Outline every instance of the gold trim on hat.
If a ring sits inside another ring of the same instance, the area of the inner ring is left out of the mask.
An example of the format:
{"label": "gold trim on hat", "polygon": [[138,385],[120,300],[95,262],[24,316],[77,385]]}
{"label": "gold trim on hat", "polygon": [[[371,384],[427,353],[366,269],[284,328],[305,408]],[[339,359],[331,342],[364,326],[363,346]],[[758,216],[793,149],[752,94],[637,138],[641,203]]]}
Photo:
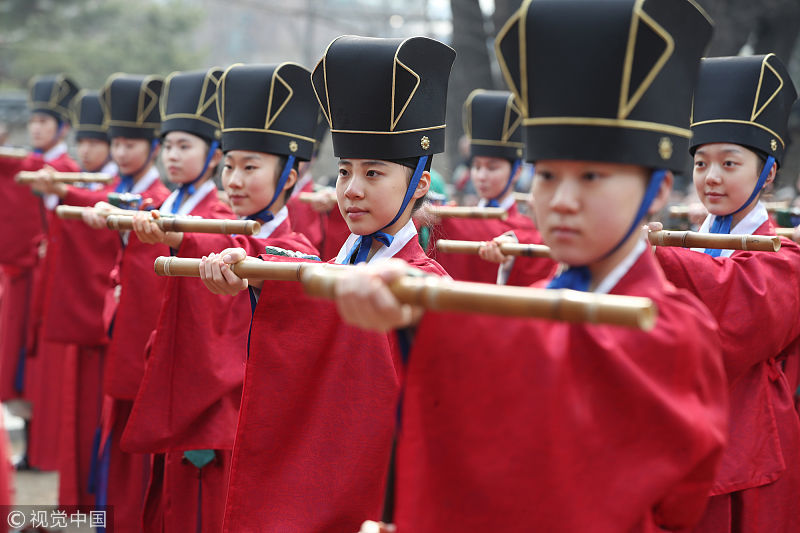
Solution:
{"label": "gold trim on hat", "polygon": [[513,142],[492,140],[478,139],[472,139],[469,143],[474,144],[492,146],[524,148],[524,143],[520,142]]}
{"label": "gold trim on hat", "polygon": [[313,79],[313,73],[319,68],[320,64],[322,65],[323,79],[323,83],[325,90],[325,103],[324,105],[312,81],[312,88],[319,103],[323,113],[329,125],[329,128],[332,128],[332,119],[330,113],[330,109],[329,92],[327,82],[327,72],[326,68],[327,56],[330,48],[337,40],[347,36],[343,35],[336,38],[331,41],[326,48],[321,59],[317,63],[311,73]]}
{"label": "gold trim on hat", "polygon": [[691,130],[674,126],[658,123],[646,121],[593,117],[544,117],[528,118],[523,120],[524,126],[563,125],[616,127],[645,130],[665,133],[687,138],[691,138],[692,134]]}
{"label": "gold trim on hat", "polygon": [[[627,118],[638,103],[671,56],[675,48],[674,40],[670,34],[642,9],[643,0],[636,0],[633,10],[624,64],[617,117],[621,119]],[[664,40],[666,48],[632,96],[629,99],[630,81],[635,51],[636,37],[640,21],[646,24]]]}
{"label": "gold trim on hat", "polygon": [[229,66],[223,73],[218,82],[218,91],[220,94],[216,101],[218,118],[220,123],[220,128],[224,129],[224,112],[225,92],[225,88],[228,74],[233,68],[245,65],[242,63],[236,63]]}
{"label": "gold trim on hat", "polygon": [[241,127],[236,127],[234,128],[226,128],[222,130],[222,133],[237,132],[253,132],[286,136],[314,143],[315,139],[294,133],[270,129],[265,129]]}
{"label": "gold trim on hat", "polygon": [[[421,82],[419,75],[412,69],[399,60],[398,54],[403,46],[410,39],[406,39],[399,44],[395,51],[392,72],[391,108],[390,131],[394,131],[394,129],[406,110],[418,88]],[[396,77],[396,72],[398,64],[415,77],[416,83],[413,89],[409,95],[404,105],[397,116],[395,116]]]}
{"label": "gold trim on hat", "polygon": [[[220,67],[211,67],[205,74],[200,97],[198,101],[198,106],[196,110],[197,117],[204,115],[204,114],[212,104],[216,107],[217,92],[216,90],[221,76],[215,78],[215,74],[222,70]],[[207,96],[209,88],[213,83],[213,88],[210,96]]]}
{"label": "gold trim on hat", "polygon": [[[755,121],[758,117],[772,101],[781,91],[784,85],[784,81],[776,69],[768,62],[769,58],[776,54],[771,53],[766,55],[762,61],[757,90],[753,104],[753,108],[750,119],[751,121]],[[765,66],[777,77],[780,83],[778,87],[775,91],[760,108],[756,110],[763,82]]]}
{"label": "gold trim on hat", "polygon": [[27,101],[29,108],[44,108],[59,113],[65,117],[71,117],[71,110],[60,105],[59,103],[62,97],[69,94],[69,88],[66,82],[67,78],[63,73],[52,75],[54,80],[50,90],[50,94],[47,101],[41,100],[34,100],[32,95],[33,89],[39,81],[43,81],[50,76],[42,75],[34,76],[29,83],[29,89]]}
{"label": "gold trim on hat", "polygon": [[707,120],[694,123],[691,124],[691,127],[695,127],[701,125],[716,123],[727,123],[747,125],[754,126],[762,129],[768,132],[774,136],[780,141],[781,145],[785,148],[785,144],[782,138],[775,132],[769,128],[759,123],[752,121],[741,120],[735,119],[713,119],[711,120]]}
{"label": "gold trim on hat", "polygon": [[[503,132],[501,140],[510,144],[515,144],[508,141],[514,133],[519,127],[523,120],[522,113],[516,103],[516,100],[513,94],[509,94],[505,108],[505,112]],[[510,116],[512,110],[517,114],[516,120],[509,125],[511,118]]]}
{"label": "gold trim on hat", "polygon": [[[143,124],[147,116],[149,116],[152,111],[159,102],[159,94],[152,90],[149,85],[151,81],[161,81],[159,77],[150,74],[149,76],[145,76],[141,83],[139,91],[139,98],[137,116],[137,122],[138,122]],[[146,103],[144,101],[145,96],[150,96],[150,101]]]}
{"label": "gold trim on hat", "polygon": [[[495,40],[495,51],[501,71],[511,91],[517,95],[520,107],[524,115],[528,116],[527,71],[527,58],[525,24],[525,16],[530,6],[531,0],[525,0],[519,9],[506,22],[499,32]],[[505,36],[510,32],[515,24],[518,24],[519,54],[520,88],[515,85],[507,64],[500,49],[500,44]]]}
{"label": "gold trim on hat", "polygon": [[331,133],[353,133],[360,134],[381,135],[404,134],[445,128],[445,124],[440,125],[406,130],[386,131],[364,130],[349,130],[331,129]]}
{"label": "gold trim on hat", "polygon": [[[292,99],[294,95],[294,89],[279,75],[280,68],[289,63],[282,63],[273,70],[270,82],[270,88],[268,96],[268,104],[265,125],[265,129],[269,130],[271,126]],[[272,105],[274,97],[274,89],[276,80],[282,84],[287,89],[289,93],[273,116],[272,113]]]}

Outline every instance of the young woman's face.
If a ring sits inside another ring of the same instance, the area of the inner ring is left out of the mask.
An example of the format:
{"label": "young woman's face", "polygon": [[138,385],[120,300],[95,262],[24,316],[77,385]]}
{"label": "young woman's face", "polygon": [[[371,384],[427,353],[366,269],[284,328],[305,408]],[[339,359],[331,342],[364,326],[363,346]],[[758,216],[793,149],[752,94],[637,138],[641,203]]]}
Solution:
{"label": "young woman's face", "polygon": [[147,163],[151,150],[151,141],[139,138],[114,137],[111,142],[111,152],[112,158],[119,168],[120,175],[130,175],[134,173],[142,171]]}
{"label": "young woman's face", "polygon": [[694,161],[693,180],[698,197],[710,213],[719,216],[730,214],[742,207],[752,193],[761,171],[761,161],[755,153],[737,144],[725,143],[713,143],[700,146],[695,152]]}
{"label": "young woman's face", "polygon": [[32,147],[41,150],[47,150],[53,147],[57,143],[58,125],[57,120],[52,116],[45,113],[33,113],[30,117],[28,123],[28,131]]}
{"label": "young woman's face", "polygon": [[84,138],[77,141],[77,154],[81,168],[91,172],[98,171],[103,167],[108,160],[110,155],[110,148],[109,143],[103,140],[91,138]]}
{"label": "young woman's face", "polygon": [[209,146],[203,139],[187,132],[173,131],[165,135],[161,151],[162,162],[166,170],[169,181],[180,184],[191,182],[198,178],[203,169],[206,158],[208,154]]}
{"label": "young woman's face", "polygon": [[598,261],[619,243],[633,223],[635,216],[643,197],[650,172],[639,166],[609,163],[554,160],[541,160],[536,162],[532,193],[538,228],[545,244],[549,246],[554,259],[575,266],[589,265]]}
{"label": "young woman's face", "polygon": [[[380,230],[394,218],[401,206],[408,187],[411,171],[408,167],[392,162],[380,160],[350,159],[340,159],[336,190],[339,209],[351,232],[358,235],[366,235]],[[415,200],[425,195],[429,186],[429,179],[426,172],[404,214],[398,221],[385,231],[393,235],[408,221]]]}
{"label": "young woman's face", "polygon": [[472,182],[476,191],[482,199],[493,199],[498,197],[503,191],[509,179],[512,166],[509,160],[501,158],[481,156],[474,156],[472,162],[470,174]]}
{"label": "young woman's face", "polygon": [[[224,158],[222,176],[222,183],[231,203],[231,207],[236,215],[242,217],[251,215],[264,209],[269,203],[274,195],[278,174],[282,169],[277,168],[281,159],[275,155],[265,153],[237,150],[226,152]],[[292,183],[287,182],[286,188],[290,187]]]}

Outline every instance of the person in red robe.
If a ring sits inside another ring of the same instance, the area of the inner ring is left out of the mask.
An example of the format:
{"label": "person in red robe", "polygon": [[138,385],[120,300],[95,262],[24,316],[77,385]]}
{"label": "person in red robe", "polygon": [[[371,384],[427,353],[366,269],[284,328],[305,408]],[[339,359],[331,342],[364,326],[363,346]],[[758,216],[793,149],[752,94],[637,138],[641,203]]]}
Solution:
{"label": "person in red robe", "polygon": [[[93,477],[100,434],[100,414],[102,402],[102,381],[103,365],[108,338],[103,324],[102,315],[109,275],[120,249],[119,237],[111,232],[97,232],[82,222],[52,217],[48,237],[53,266],[51,287],[45,297],[45,313],[42,320],[42,341],[60,345],[64,351],[60,380],[61,392],[59,403],[61,410],[59,444],[55,447],[59,455],[59,504],[91,506],[95,502]],[[104,111],[97,92],[81,91],[73,101],[72,110],[78,153],[82,171],[106,173],[113,176],[118,172],[111,158]],[[103,199],[118,186],[119,178],[106,185],[71,186],[51,180],[51,169],[40,171],[41,177],[31,188],[38,193],[57,196],[62,204],[90,206]],[[74,262],[75,254],[87,260],[81,264]]]}
{"label": "person in red robe", "polygon": [[[120,449],[119,443],[143,373],[145,344],[156,324],[157,315],[152,309],[159,306],[165,285],[164,280],[153,274],[152,267],[155,257],[170,253],[166,245],[152,246],[141,242],[133,233],[123,232],[116,235],[121,243],[121,249],[111,273],[103,313],[104,324],[110,335],[103,371],[103,402],[101,416],[101,430],[96,481],[96,502],[98,506],[113,506],[115,531],[141,531],[141,515],[150,466],[149,455],[126,453]],[[130,201],[144,205],[161,205],[170,192],[160,180],[158,171],[154,165],[160,147],[156,133],[160,123],[158,100],[163,84],[161,77],[118,74],[109,78],[101,91],[101,100],[107,112],[112,158],[119,168],[119,193],[129,193]],[[84,214],[84,223],[105,232],[105,214],[112,206],[107,202],[98,202],[94,209]]]}
{"label": "person in red robe", "polygon": [[[399,381],[400,341],[392,334],[359,331],[340,322],[334,304],[307,297],[298,284],[281,282],[249,283],[233,274],[228,266],[245,258],[245,249],[229,249],[201,260],[201,277],[212,292],[231,294],[248,287],[258,300],[253,317],[240,413],[233,452],[223,531],[355,531],[364,516],[377,518],[381,512],[395,425]],[[429,38],[384,39],[344,36],[333,41],[312,74],[313,87],[331,128],[334,153],[340,160],[336,191],[340,211],[352,232],[333,262],[340,264],[376,264],[396,256],[432,275],[444,275],[445,271],[422,251],[412,217],[430,188],[430,157],[444,149],[443,129],[448,76],[455,54],[451,48]],[[264,261],[305,261],[301,258],[260,255]],[[404,103],[392,112],[391,95]]]}
{"label": "person in red robe", "polygon": [[[417,325],[406,371],[396,463],[396,525],[399,532],[467,531],[630,532],[677,530],[692,526],[703,512],[727,435],[727,393],[716,322],[697,298],[667,282],[640,233],[641,220],[667,203],[673,173],[684,166],[679,148],[688,148],[688,118],[698,62],[711,35],[711,23],[693,2],[669,0],[602,2],[564,1],[527,3],[502,27],[495,46],[508,83],[522,104],[528,159],[536,164],[533,195],[540,232],[562,267],[547,287],[651,298],[659,312],[650,332],[596,324],[429,312],[401,307],[386,286],[406,265],[368,268],[340,279],[337,288],[339,308],[349,323],[377,330]],[[646,85],[635,84],[636,102],[625,96],[628,59],[659,62]],[[631,27],[643,34],[657,28],[672,44],[668,58],[663,57],[663,40],[639,38]],[[559,55],[543,43],[561,42]],[[604,54],[593,53],[602,42]],[[620,118],[620,102],[627,104]]]}
{"label": "person in red robe", "polygon": [[31,112],[28,129],[33,151],[22,160],[0,157],[0,187],[4,201],[4,208],[0,214],[0,260],[5,275],[4,296],[0,313],[0,400],[13,403],[12,410],[26,419],[30,418],[31,405],[38,412],[35,422],[26,422],[26,451],[32,457],[23,456],[20,466],[24,468],[30,464],[42,469],[53,470],[57,468],[56,451],[51,444],[57,438],[59,405],[57,391],[60,380],[61,353],[52,346],[39,342],[43,300],[46,290],[49,270],[45,269],[47,242],[45,237],[52,217],[51,210],[56,203],[52,196],[44,198],[32,194],[29,188],[13,181],[18,171],[37,171],[46,166],[58,171],[74,172],[80,169],[67,153],[65,139],[70,129],[69,104],[78,92],[78,87],[68,76],[58,74],[35,77],[31,83],[29,105]]}
{"label": "person in red robe", "polygon": [[[800,352],[800,246],[784,238],[777,253],[716,250],[657,249],[656,256],[670,281],[695,293],[719,321],[725,367],[728,377],[731,399],[729,445],[723,457],[721,469],[711,489],[710,505],[696,530],[703,533],[800,531],[800,514],[796,508],[800,497],[800,423],[792,401],[798,374],[785,374],[784,369],[797,368]],[[699,231],[704,233],[774,235],[775,230],[759,197],[764,186],[772,182],[782,159],[788,135],[788,117],[797,94],[784,64],[773,54],[759,56],[708,58],[701,61],[699,82],[694,97],[691,152],[694,158],[694,186],[709,214]]]}
{"label": "person in red robe", "polygon": [[[221,531],[233,444],[241,395],[251,310],[247,293],[233,298],[211,294],[197,279],[169,278],[157,327],[150,342],[145,371],[122,441],[123,449],[155,454],[145,509],[144,531]],[[175,74],[168,81],[163,97],[162,132],[165,136],[163,155],[171,179],[185,185],[202,169],[204,179],[211,179],[211,171],[202,165],[205,154],[197,150],[193,156],[174,154],[176,140],[213,143],[222,127],[222,145],[225,152],[222,181],[233,210],[224,204],[224,219],[236,215],[263,223],[256,236],[193,234],[160,231],[147,213],[136,214],[134,228],[142,241],[167,243],[177,256],[196,257],[227,247],[242,246],[255,256],[269,246],[318,253],[303,235],[293,232],[285,201],[297,179],[297,164],[310,158],[313,145],[306,140],[314,133],[318,109],[307,70],[296,64],[235,66],[221,72]],[[269,102],[281,96],[273,93],[276,79],[290,85],[294,98],[273,117],[272,127],[292,136],[295,146],[265,128]],[[213,211],[202,201],[189,211],[183,208],[176,213],[221,218],[219,210]],[[167,201],[161,210],[175,211],[180,188]],[[218,123],[216,106],[198,100],[204,97],[217,100],[225,123]],[[204,116],[193,120],[187,118],[198,109],[206,109]],[[216,194],[208,193],[209,202],[218,202]],[[242,128],[248,128],[248,135],[241,135]],[[262,152],[268,146],[274,153]]]}
{"label": "person in red robe", "polygon": [[[521,115],[519,106],[510,92],[476,89],[469,96],[464,105],[464,119],[465,131],[470,144],[471,156],[470,176],[473,184],[480,197],[478,207],[500,207],[507,211],[507,220],[444,218],[437,219],[432,227],[428,253],[441,264],[454,279],[490,283],[505,283],[505,279],[498,277],[498,266],[474,255],[437,252],[435,245],[438,239],[489,241],[502,234],[513,233],[520,242],[541,244],[541,238],[532,220],[518,210],[513,191],[522,169],[523,144]],[[531,282],[546,277],[554,268],[554,263],[548,259],[534,258],[517,258],[517,268],[525,268],[532,278]]]}

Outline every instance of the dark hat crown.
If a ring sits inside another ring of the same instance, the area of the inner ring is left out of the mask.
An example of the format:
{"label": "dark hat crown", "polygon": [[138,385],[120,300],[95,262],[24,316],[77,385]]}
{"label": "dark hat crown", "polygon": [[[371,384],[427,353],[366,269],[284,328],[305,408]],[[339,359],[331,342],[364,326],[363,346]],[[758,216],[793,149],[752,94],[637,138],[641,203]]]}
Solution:
{"label": "dark hat crown", "polygon": [[[678,170],[683,168],[690,137],[689,120],[692,90],[696,79],[699,60],[712,34],[712,21],[693,0],[527,0],[497,35],[496,49],[502,72],[510,88],[517,96],[523,111],[528,159],[571,159],[615,162]],[[558,43],[558,53],[554,52],[553,43]]]}
{"label": "dark hat crown", "polygon": [[392,39],[351,36],[342,36],[332,42],[313,71],[312,80],[317,97],[330,126],[334,152],[336,157],[395,159],[430,155],[444,151],[444,136],[447,89],[450,72],[456,51],[442,43],[426,37],[414,37],[406,39]]}
{"label": "dark hat crown", "polygon": [[515,100],[514,95],[507,91],[490,91],[476,88],[468,97],[464,106],[464,130],[470,142],[472,156],[481,156],[496,157],[513,160],[521,158],[523,154],[522,129],[523,114]]}
{"label": "dark hat crown", "polygon": [[287,156],[292,155],[301,160],[310,160],[315,142],[315,131],[319,109],[311,87],[310,72],[299,64],[287,63],[267,65],[233,65],[225,71],[218,85],[218,109],[222,132],[223,151],[246,150]]}
{"label": "dark hat crown", "polygon": [[152,139],[157,137],[160,124],[159,101],[163,86],[163,80],[160,76],[144,75],[114,74],[106,82],[100,94],[108,122],[108,133],[110,138],[120,137]]}
{"label": "dark hat crown", "polygon": [[785,66],[773,53],[768,55],[710,58],[706,58],[701,61],[699,77],[694,97],[691,128],[693,133],[691,151],[703,144],[722,142],[740,144],[772,156],[780,165],[788,139],[788,122],[793,103],[797,98],[797,92]]}
{"label": "dark hat crown", "polygon": [[160,100],[161,134],[163,136],[172,131],[184,131],[204,138],[211,141],[220,139],[221,135],[216,102],[217,96],[217,85],[223,73],[222,68],[214,67],[208,70],[188,72],[174,72],[166,78]]}
{"label": "dark hat crown", "polygon": [[67,122],[71,121],[70,104],[79,91],[77,84],[70,78],[63,74],[35,76],[30,82],[28,106],[31,112],[41,112],[49,114],[58,120]]}
{"label": "dark hat crown", "polygon": [[75,130],[77,140],[93,138],[94,139],[108,141],[108,127],[105,114],[98,91],[81,90],[72,102],[71,109],[73,130]]}

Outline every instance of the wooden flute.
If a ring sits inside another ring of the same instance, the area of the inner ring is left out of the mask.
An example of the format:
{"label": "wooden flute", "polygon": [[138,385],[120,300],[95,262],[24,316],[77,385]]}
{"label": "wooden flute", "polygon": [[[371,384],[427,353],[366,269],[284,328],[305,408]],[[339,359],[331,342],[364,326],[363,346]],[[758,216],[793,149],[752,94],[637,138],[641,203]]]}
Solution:
{"label": "wooden flute", "polygon": [[[669,215],[676,217],[687,217],[689,213],[689,205],[674,205],[669,208]],[[788,202],[763,202],[768,212],[773,212],[782,209],[788,208]]]}
{"label": "wooden flute", "polygon": [[527,202],[531,199],[532,195],[532,193],[528,192],[528,193],[516,191],[512,193],[514,198],[518,202]]}
{"label": "wooden flute", "polygon": [[[550,248],[544,245],[515,243],[500,243],[500,251],[505,255],[531,257],[550,257]],[[477,254],[484,243],[483,241],[469,241],[440,239],[435,242],[437,250],[447,253],[454,253]]]}
{"label": "wooden flute", "polygon": [[[163,231],[198,233],[227,234],[256,235],[261,231],[261,224],[255,220],[211,219],[162,216],[157,218],[153,216],[152,221]],[[106,217],[106,224],[109,229],[120,231],[133,230],[133,216],[125,214],[114,214]]]}
{"label": "wooden flute", "polygon": [[450,206],[442,206],[432,205],[427,207],[428,213],[434,216],[445,218],[466,218],[489,219],[496,219],[505,220],[509,217],[507,211],[501,208],[489,207]]}
{"label": "wooden flute", "polygon": [[[63,219],[79,220],[82,219],[82,215],[85,211],[95,209],[92,207],[86,207],[66,205],[60,205],[56,207],[55,212],[57,217]],[[120,209],[112,211],[110,210],[99,211],[102,215],[107,216],[114,214],[133,216]]]}
{"label": "wooden flute", "polygon": [[[649,330],[654,326],[657,314],[657,308],[650,299],[640,297],[598,294],[561,289],[553,290],[525,287],[512,287],[457,281],[431,276],[407,275],[389,285],[391,291],[400,302],[432,310],[483,313],[504,316],[539,318],[572,322],[609,324]],[[309,295],[330,299],[334,298],[336,281],[352,266],[310,262],[271,262],[248,258],[230,267],[238,277],[263,280],[300,281]],[[199,277],[200,259],[172,257],[158,257],[153,267],[158,275]]]}
{"label": "wooden flute", "polygon": [[[649,240],[652,245],[691,248],[707,248],[775,252],[780,249],[780,241],[779,236],[709,234],[686,231],[679,231],[661,230],[648,233]],[[545,245],[541,245],[517,243],[500,243],[500,250],[504,255],[534,257],[550,257],[550,248]],[[437,250],[448,253],[478,254],[480,248],[484,245],[484,241],[468,241],[439,239],[436,243]],[[791,229],[787,237],[791,237]]]}
{"label": "wooden flute", "polygon": [[19,159],[24,159],[29,155],[29,151],[25,149],[12,147],[0,146],[0,158]]}
{"label": "wooden flute", "polygon": [[[76,172],[54,172],[52,175],[52,181],[60,183],[109,183],[113,178],[113,176],[102,173]],[[22,171],[15,175],[15,181],[22,184],[29,184],[34,182],[41,177],[38,172]]]}
{"label": "wooden flute", "polygon": [[657,246],[668,246],[690,248],[728,249],[735,250],[756,251],[777,252],[781,245],[779,236],[724,234],[713,234],[684,231],[661,230],[649,232],[648,237],[651,244]]}

